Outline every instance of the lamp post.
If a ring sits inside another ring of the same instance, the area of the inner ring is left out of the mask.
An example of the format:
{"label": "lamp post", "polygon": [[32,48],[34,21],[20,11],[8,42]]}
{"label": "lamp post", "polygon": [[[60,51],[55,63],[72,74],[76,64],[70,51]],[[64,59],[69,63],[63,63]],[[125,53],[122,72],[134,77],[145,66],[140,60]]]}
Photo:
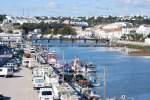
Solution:
{"label": "lamp post", "polygon": [[64,62],[63,68],[62,72],[63,71],[62,75],[63,73],[63,85],[64,83],[64,73],[65,61],[65,52],[63,48],[63,56],[62,54],[63,58],[63,64]]}

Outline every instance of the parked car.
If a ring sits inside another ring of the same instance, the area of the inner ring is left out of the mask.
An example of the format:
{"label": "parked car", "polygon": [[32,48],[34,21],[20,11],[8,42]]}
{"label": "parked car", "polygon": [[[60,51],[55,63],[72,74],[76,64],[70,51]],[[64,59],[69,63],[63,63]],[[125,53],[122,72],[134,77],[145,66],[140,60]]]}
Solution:
{"label": "parked car", "polygon": [[46,87],[42,88],[40,88],[39,94],[40,100],[54,100],[54,94],[52,88]]}
{"label": "parked car", "polygon": [[4,98],[3,94],[1,92],[0,94],[0,100],[3,100]]}
{"label": "parked car", "polygon": [[18,71],[18,65],[13,62],[9,62],[4,65],[4,66],[9,68],[9,67],[13,68],[14,71]]}
{"label": "parked car", "polygon": [[24,58],[22,61],[22,65],[25,67],[32,69],[32,68],[36,67],[36,60],[32,58]]}
{"label": "parked car", "polygon": [[20,66],[21,62],[21,60],[17,58],[14,58],[10,60],[10,62],[14,62],[13,63],[18,65],[16,66]]}
{"label": "parked car", "polygon": [[14,72],[12,67],[1,67],[0,70],[0,76],[5,76],[5,77],[9,76],[13,76]]}
{"label": "parked car", "polygon": [[31,48],[30,51],[30,53],[35,53],[35,49],[33,48]]}

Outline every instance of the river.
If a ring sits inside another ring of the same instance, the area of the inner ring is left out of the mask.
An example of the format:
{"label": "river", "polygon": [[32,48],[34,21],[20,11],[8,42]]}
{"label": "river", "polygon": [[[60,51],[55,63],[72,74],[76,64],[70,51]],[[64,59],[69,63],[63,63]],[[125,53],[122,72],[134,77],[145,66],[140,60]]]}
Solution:
{"label": "river", "polygon": [[[108,70],[108,96],[113,97],[115,97],[114,96],[118,98],[122,95],[125,95],[129,97],[130,98],[134,98],[131,100],[150,100],[150,79],[149,81],[150,73],[150,57],[138,56],[129,56],[120,52],[118,52],[118,50],[108,47],[76,47],[69,46],[65,47],[49,47],[49,50],[52,51],[56,51],[59,56],[60,60],[62,58],[62,54],[63,50],[65,53],[65,60],[69,62],[70,61],[75,57],[78,56],[80,59],[92,62],[96,64],[97,66],[97,73],[102,79],[103,82],[103,71],[105,66],[107,66]],[[101,95],[103,98],[103,90],[104,86],[102,83],[101,90]]]}

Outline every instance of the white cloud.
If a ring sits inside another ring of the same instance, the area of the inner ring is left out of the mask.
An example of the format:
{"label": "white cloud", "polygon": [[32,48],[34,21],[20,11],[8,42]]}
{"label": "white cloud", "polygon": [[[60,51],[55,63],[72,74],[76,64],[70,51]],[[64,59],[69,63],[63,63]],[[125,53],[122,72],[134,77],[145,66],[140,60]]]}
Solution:
{"label": "white cloud", "polygon": [[124,4],[135,4],[139,2],[141,0],[118,0]]}
{"label": "white cloud", "polygon": [[118,0],[121,2],[125,4],[133,4],[146,3],[150,2],[150,0]]}
{"label": "white cloud", "polygon": [[148,9],[149,9],[150,0],[104,0],[106,1],[100,0],[65,0],[42,0],[45,2],[40,4],[35,4],[34,6],[28,7],[32,13],[39,14],[47,15],[56,16],[54,15],[60,16],[64,15],[65,16],[71,16],[71,15],[75,16],[98,15],[102,15],[113,14],[117,15],[124,14],[138,14],[142,12],[146,14],[147,15],[149,11]]}
{"label": "white cloud", "polygon": [[51,9],[57,9],[59,7],[57,3],[56,5],[56,1],[55,3],[54,0],[50,0],[46,6],[46,8]]}
{"label": "white cloud", "polygon": [[134,2],[136,0],[124,0],[125,3],[129,4]]}

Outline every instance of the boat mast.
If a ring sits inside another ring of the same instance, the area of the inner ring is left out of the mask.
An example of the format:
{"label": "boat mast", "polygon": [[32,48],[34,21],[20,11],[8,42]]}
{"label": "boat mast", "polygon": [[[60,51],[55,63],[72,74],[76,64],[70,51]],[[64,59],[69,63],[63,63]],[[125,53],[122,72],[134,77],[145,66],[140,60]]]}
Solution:
{"label": "boat mast", "polygon": [[63,85],[64,83],[64,73],[65,61],[65,53],[64,55],[65,52],[63,48],[63,56],[62,54],[63,58],[63,64],[64,62],[63,69]]}
{"label": "boat mast", "polygon": [[104,100],[107,100],[107,76],[108,72],[107,71],[107,67],[105,67],[104,70]]}
{"label": "boat mast", "polygon": [[100,100],[101,100],[101,80],[99,75],[98,77],[96,73],[96,77],[97,81],[100,85],[98,88],[99,92],[98,94],[100,95]]}

